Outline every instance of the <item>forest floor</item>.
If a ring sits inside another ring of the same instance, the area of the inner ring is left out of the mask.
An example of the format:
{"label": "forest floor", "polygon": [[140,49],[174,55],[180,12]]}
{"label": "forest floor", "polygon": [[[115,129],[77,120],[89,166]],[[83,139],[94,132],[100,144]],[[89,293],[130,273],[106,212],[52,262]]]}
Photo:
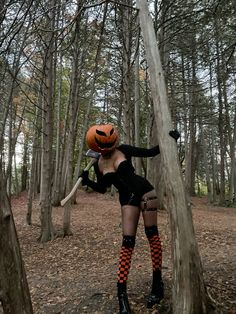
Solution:
{"label": "forest floor", "polygon": [[[116,283],[118,258],[121,241],[120,208],[118,201],[109,195],[101,195],[94,192],[89,193],[80,190],[77,195],[77,204],[72,207],[71,216],[73,236],[63,238],[59,238],[44,244],[37,241],[40,232],[39,221],[39,204],[35,201],[32,226],[27,226],[25,222],[27,197],[23,194],[12,201],[12,207],[25,266],[33,305],[34,313],[61,314],[74,314],[78,313],[99,314],[111,314],[118,313],[118,304],[116,294]],[[216,313],[236,314],[236,249],[235,245],[236,209],[219,207],[209,205],[206,198],[196,198],[192,199],[192,207],[195,230],[204,270],[204,276],[207,289],[211,297],[216,303]],[[169,313],[171,301],[171,276],[172,270],[170,248],[170,229],[167,212],[161,210],[158,215],[158,226],[163,246],[163,273],[165,285],[165,298],[159,306],[151,310],[145,310],[145,301],[149,291],[151,280],[151,262],[149,248],[144,232],[143,222],[140,218],[135,250],[132,261],[132,265],[129,277],[128,293],[133,313]],[[62,225],[63,208],[53,208],[53,218],[55,229],[60,229]]]}

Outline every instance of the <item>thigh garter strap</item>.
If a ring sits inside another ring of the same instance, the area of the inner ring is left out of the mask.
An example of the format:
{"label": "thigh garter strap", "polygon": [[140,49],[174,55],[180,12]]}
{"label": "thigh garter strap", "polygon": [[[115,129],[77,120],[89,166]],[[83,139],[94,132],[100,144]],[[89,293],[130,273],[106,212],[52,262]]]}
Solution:
{"label": "thigh garter strap", "polygon": [[151,197],[144,197],[143,196],[142,201],[144,208],[141,209],[141,211],[155,211],[158,209],[156,208],[148,208],[148,207],[147,205],[149,200],[154,200],[158,198],[155,196]]}

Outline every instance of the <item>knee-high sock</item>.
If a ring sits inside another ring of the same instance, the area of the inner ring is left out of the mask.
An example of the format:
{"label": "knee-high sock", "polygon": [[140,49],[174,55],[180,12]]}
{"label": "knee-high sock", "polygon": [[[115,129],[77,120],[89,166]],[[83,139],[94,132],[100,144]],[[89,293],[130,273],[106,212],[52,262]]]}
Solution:
{"label": "knee-high sock", "polygon": [[151,252],[151,256],[153,269],[154,272],[161,272],[162,264],[162,248],[160,238],[158,232],[157,226],[155,225],[154,225],[150,227],[145,227],[145,232],[149,242]]}
{"label": "knee-high sock", "polygon": [[123,238],[122,246],[120,252],[119,264],[118,277],[118,282],[117,282],[119,290],[120,289],[126,289],[126,284],[128,277],[129,272],[131,264],[131,260],[133,251],[135,244],[135,236],[132,236],[124,235]]}

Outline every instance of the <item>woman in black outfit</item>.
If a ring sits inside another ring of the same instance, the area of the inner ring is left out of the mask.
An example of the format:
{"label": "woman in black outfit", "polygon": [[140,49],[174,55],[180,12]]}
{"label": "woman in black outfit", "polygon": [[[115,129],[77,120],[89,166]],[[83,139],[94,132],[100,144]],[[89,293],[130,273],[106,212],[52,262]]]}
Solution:
{"label": "woman in black outfit", "polygon": [[[95,125],[88,130],[86,138],[88,146],[101,154],[97,164],[95,166],[95,170],[97,177],[97,182],[91,181],[88,177],[88,172],[84,171],[81,176],[83,177],[82,184],[90,187],[97,192],[104,193],[113,184],[117,189],[119,193],[119,199],[121,206],[123,239],[120,253],[117,285],[120,313],[131,313],[126,290],[127,281],[131,263],[132,254],[135,244],[135,240],[138,223],[141,211],[143,217],[145,228],[145,232],[150,245],[153,273],[152,288],[147,300],[147,308],[151,308],[160,302],[164,295],[164,287],[162,279],[162,248],[157,226],[157,200],[154,188],[146,179],[136,174],[131,161],[131,157],[152,157],[160,154],[159,145],[149,149],[141,148],[123,144],[118,146],[119,138],[117,131],[112,125]],[[178,131],[174,130],[169,133],[176,141],[179,136]]]}

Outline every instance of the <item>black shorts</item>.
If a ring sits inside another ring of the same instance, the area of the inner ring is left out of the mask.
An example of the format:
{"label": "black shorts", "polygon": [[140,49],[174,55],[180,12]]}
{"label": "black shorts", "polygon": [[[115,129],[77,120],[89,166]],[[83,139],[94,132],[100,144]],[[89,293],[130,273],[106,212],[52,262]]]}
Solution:
{"label": "black shorts", "polygon": [[128,205],[136,206],[139,207],[140,205],[140,201],[141,203],[142,195],[141,197],[134,194],[135,193],[120,192],[119,195],[119,199],[121,206]]}
{"label": "black shorts", "polygon": [[127,205],[138,206],[139,208],[143,195],[153,190],[154,188],[147,180],[141,177],[137,176],[136,175],[136,180],[131,188],[133,188],[135,192],[129,191],[131,190],[126,190],[122,189],[118,190],[119,192],[119,199],[121,206]]}

